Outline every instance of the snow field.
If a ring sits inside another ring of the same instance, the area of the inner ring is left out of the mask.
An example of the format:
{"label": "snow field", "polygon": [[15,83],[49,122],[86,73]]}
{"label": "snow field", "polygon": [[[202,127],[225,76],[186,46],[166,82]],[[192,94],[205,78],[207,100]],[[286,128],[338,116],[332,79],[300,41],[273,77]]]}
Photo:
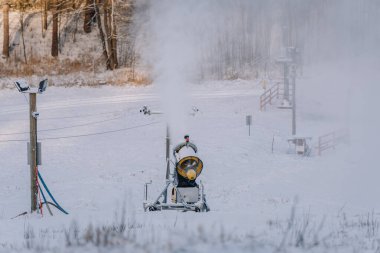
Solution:
{"label": "snow field", "polygon": [[[300,157],[288,153],[287,139],[290,132],[290,112],[271,107],[265,112],[258,111],[258,98],[262,91],[260,86],[251,81],[239,81],[217,82],[191,86],[191,102],[201,110],[196,116],[185,116],[186,130],[199,149],[199,157],[204,161],[204,170],[200,178],[204,184],[211,213],[162,212],[144,213],[142,208],[143,184],[153,179],[149,192],[150,200],[156,197],[164,183],[165,163],[165,118],[161,115],[144,116],[138,112],[144,104],[157,111],[163,107],[154,86],[142,87],[63,88],[49,87],[46,93],[38,96],[39,130],[58,129],[39,132],[42,143],[43,163],[40,170],[55,197],[71,215],[65,216],[54,210],[54,217],[49,217],[45,209],[44,217],[36,214],[9,219],[29,209],[29,168],[26,164],[26,142],[8,140],[27,140],[29,134],[3,134],[28,131],[27,104],[24,97],[13,90],[3,90],[0,94],[0,144],[2,176],[0,180],[0,251],[37,251],[74,252],[93,251],[97,246],[101,252],[188,252],[271,252],[276,251],[309,252],[372,252],[378,249],[378,216],[375,202],[366,202],[347,194],[348,187],[341,176],[353,171],[350,159],[346,159],[347,149],[342,147],[323,156]],[[313,111],[299,111],[299,127],[308,129],[308,135],[317,136],[336,124],[330,117],[313,118]],[[247,114],[254,115],[250,138],[244,121]],[[172,145],[182,140],[183,134],[173,130]],[[96,229],[100,230],[101,239],[92,241],[87,238],[96,238]],[[312,100],[299,100],[311,109]],[[273,134],[275,138],[274,153],[271,149]],[[136,128],[110,133],[103,132],[131,128]],[[94,134],[90,136],[74,137],[72,136]]]}

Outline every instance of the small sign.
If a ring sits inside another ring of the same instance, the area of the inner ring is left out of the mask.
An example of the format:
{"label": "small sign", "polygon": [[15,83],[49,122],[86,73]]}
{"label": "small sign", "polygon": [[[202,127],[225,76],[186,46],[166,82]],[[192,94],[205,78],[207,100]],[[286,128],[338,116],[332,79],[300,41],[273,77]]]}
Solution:
{"label": "small sign", "polygon": [[[41,147],[41,142],[37,142],[37,153],[36,151],[37,155],[36,160],[37,165],[42,165]],[[28,141],[27,146],[27,152],[28,156],[27,154],[28,165],[30,165],[31,161],[30,153],[31,155],[30,148],[30,144]]]}
{"label": "small sign", "polygon": [[246,118],[246,125],[249,126],[252,124],[252,115],[247,115]]}

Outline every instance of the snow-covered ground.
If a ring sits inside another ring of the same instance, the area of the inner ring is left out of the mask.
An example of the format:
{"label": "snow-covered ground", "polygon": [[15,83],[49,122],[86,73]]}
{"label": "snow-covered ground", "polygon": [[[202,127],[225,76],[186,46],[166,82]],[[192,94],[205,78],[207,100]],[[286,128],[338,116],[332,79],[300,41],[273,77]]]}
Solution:
{"label": "snow-covered ground", "polygon": [[[51,218],[45,209],[43,215],[35,214],[11,218],[29,209],[29,169],[26,158],[26,144],[28,137],[28,105],[25,97],[14,90],[1,90],[0,95],[0,171],[0,252],[23,251],[84,252],[99,247],[99,252],[235,252],[272,252],[276,251],[299,252],[378,252],[380,246],[379,239],[378,203],[364,198],[352,186],[361,161],[351,156],[351,149],[342,145],[319,156],[313,151],[310,157],[297,156],[289,153],[287,139],[291,133],[291,111],[268,107],[266,112],[259,112],[259,96],[263,91],[261,85],[251,81],[236,80],[192,85],[187,99],[201,111],[194,116],[181,116],[183,129],[172,129],[172,144],[176,145],[187,132],[199,147],[199,155],[205,165],[200,179],[204,182],[211,213],[175,212],[144,212],[142,206],[144,183],[153,180],[149,193],[152,199],[158,194],[164,184],[165,170],[165,117],[161,115],[144,116],[139,111],[143,105],[148,105],[154,110],[161,110],[164,104],[155,86],[139,87],[125,87],[73,88],[51,87],[43,95],[38,95],[39,135],[43,150],[41,172],[54,196],[70,214],[64,215],[55,210]],[[299,97],[298,128],[301,135],[313,137],[312,146],[316,147],[316,137],[341,127],[343,120],[337,115],[323,113],[322,106],[315,93]],[[298,80],[300,94],[307,94],[317,83],[310,77]],[[253,114],[253,124],[249,137],[245,117]],[[376,188],[368,196],[376,196]],[[363,189],[373,187],[362,183]],[[119,227],[125,223],[125,231]]]}

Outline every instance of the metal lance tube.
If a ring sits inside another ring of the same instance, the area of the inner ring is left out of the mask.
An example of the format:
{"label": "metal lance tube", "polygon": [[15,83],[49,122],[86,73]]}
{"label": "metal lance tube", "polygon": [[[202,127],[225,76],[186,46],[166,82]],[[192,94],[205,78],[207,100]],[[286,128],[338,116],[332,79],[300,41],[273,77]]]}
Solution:
{"label": "metal lance tube", "polygon": [[295,82],[296,76],[296,69],[295,71],[296,66],[294,65],[293,64],[292,82],[293,91],[292,92],[292,135],[296,135],[296,80]]}
{"label": "metal lance tube", "polygon": [[169,180],[170,172],[170,136],[169,127],[167,124],[166,131],[166,161],[167,165],[166,176],[166,180]]}
{"label": "metal lance tube", "polygon": [[[167,123],[166,130],[166,182],[170,181],[169,180],[170,174],[170,135],[169,126]],[[167,203],[167,191],[165,191],[164,196],[164,202]]]}
{"label": "metal lance tube", "polygon": [[287,100],[285,101],[290,102],[289,99],[289,67],[287,62],[285,62],[284,65],[284,100]]}

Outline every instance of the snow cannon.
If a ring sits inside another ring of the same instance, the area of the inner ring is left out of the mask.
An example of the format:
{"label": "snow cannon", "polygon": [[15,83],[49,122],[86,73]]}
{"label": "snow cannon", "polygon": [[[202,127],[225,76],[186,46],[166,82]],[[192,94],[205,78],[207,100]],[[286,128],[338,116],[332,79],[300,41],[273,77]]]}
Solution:
{"label": "snow cannon", "polygon": [[[175,162],[171,163],[175,165],[173,171],[162,192],[154,202],[149,203],[147,199],[148,185],[149,183],[145,184],[145,200],[143,205],[145,211],[177,210],[201,212],[207,212],[210,210],[206,202],[206,196],[204,193],[204,186],[200,180],[199,185],[196,181],[203,169],[203,163],[201,159],[196,156],[198,150],[195,144],[191,143],[188,134],[184,136],[185,141],[176,146],[173,150],[173,155]],[[169,191],[171,194],[171,203],[169,203],[167,196]]]}
{"label": "snow cannon", "polygon": [[197,157],[191,156],[181,159],[177,164],[176,169],[179,176],[190,181],[194,181],[200,174],[202,170],[203,166],[203,164],[201,160]]}

